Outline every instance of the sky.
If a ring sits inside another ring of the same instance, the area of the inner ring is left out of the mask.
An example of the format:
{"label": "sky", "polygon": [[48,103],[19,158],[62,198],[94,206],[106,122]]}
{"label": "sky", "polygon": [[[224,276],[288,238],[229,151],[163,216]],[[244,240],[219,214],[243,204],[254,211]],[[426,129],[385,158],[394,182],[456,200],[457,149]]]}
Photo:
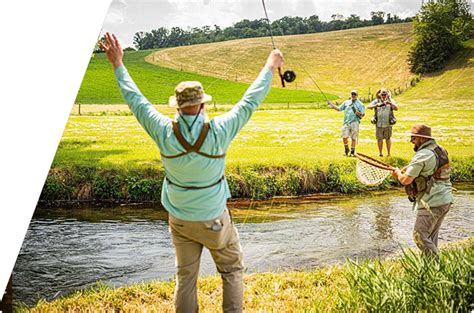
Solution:
{"label": "sky", "polygon": [[[253,20],[263,18],[264,14],[261,0],[113,0],[107,13],[101,33],[108,31],[116,34],[121,42],[123,47],[132,46],[134,34],[139,31],[148,31],[162,27],[170,28],[176,26],[186,29],[190,27],[201,27],[207,25],[217,25],[223,28],[227,27],[243,19]],[[333,14],[342,14],[345,18],[351,14],[357,14],[363,19],[370,19],[370,11],[382,11],[395,14],[402,18],[414,16],[421,6],[422,0],[339,0],[332,1],[325,0],[266,0],[265,3],[270,21],[278,19],[284,16],[295,16],[306,17],[316,14],[324,21],[330,21]]]}

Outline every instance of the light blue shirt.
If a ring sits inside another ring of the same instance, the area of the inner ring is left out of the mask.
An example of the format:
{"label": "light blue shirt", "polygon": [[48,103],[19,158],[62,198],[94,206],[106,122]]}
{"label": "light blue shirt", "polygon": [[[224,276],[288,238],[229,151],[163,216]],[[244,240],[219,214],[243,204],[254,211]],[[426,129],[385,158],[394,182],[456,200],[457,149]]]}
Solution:
{"label": "light blue shirt", "polygon": [[339,110],[344,112],[344,119],[343,124],[346,125],[350,124],[354,122],[360,123],[360,119],[354,112],[352,108],[355,107],[356,111],[360,112],[365,115],[365,109],[363,103],[358,99],[356,99],[353,103],[352,99],[344,101],[339,107]]}
{"label": "light blue shirt", "polygon": [[[435,153],[425,147],[436,142],[433,140],[429,140],[423,144],[422,144],[412,159],[406,170],[405,174],[412,177],[424,176],[427,177],[431,175],[435,172],[437,163]],[[415,207],[418,209],[424,208],[425,206],[436,207],[451,203],[453,203],[452,186],[450,180],[434,180],[432,187],[429,193],[425,193],[416,203]]]}
{"label": "light blue shirt", "polygon": [[[212,155],[220,155],[226,152],[232,140],[248,121],[270,90],[272,79],[272,71],[265,67],[240,100],[231,110],[210,120],[210,129],[200,151]],[[174,216],[180,219],[191,221],[201,221],[214,219],[220,215],[226,208],[227,199],[231,197],[228,184],[225,179],[212,187],[201,189],[185,189],[170,183],[165,178],[162,189],[161,201],[165,209]],[[116,68],[115,73],[121,93],[136,118],[164,155],[175,155],[185,151],[173,133],[172,124],[172,119],[158,112],[155,108],[141,93],[124,66]],[[192,152],[177,158],[162,158],[166,176],[173,183],[183,186],[208,186],[218,181],[224,173],[225,167],[225,158],[211,159]],[[186,119],[190,126],[196,115],[184,115],[178,117],[181,133],[190,144],[194,144],[200,133],[206,118],[204,115],[199,115],[190,132],[182,119]]]}

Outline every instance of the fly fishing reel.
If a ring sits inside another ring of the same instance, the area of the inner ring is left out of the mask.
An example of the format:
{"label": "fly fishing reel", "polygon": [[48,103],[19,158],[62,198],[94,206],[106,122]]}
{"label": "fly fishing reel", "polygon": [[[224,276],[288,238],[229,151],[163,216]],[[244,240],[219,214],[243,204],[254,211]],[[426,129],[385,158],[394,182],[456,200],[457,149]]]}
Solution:
{"label": "fly fishing reel", "polygon": [[292,70],[287,70],[282,74],[281,75],[281,71],[279,68],[279,74],[281,79],[282,87],[285,87],[285,82],[289,83],[293,82],[296,78],[296,73]]}

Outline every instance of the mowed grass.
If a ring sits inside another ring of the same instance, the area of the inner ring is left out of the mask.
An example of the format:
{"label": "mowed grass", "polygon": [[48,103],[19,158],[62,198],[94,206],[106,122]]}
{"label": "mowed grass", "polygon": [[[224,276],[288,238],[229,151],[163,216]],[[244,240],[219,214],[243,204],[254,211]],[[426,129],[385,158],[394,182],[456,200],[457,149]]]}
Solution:
{"label": "mowed grass", "polygon": [[[164,104],[168,103],[169,96],[174,94],[174,88],[180,81],[195,80],[202,82],[206,92],[213,96],[213,103],[224,104],[235,104],[249,86],[249,82],[222,79],[214,77],[166,68],[145,62],[145,57],[154,51],[133,51],[124,53],[124,63],[132,77],[142,92],[152,104]],[[79,103],[100,104],[112,104],[123,103],[123,99],[119,91],[113,71],[104,54],[95,54],[90,61],[75,102]],[[311,91],[277,88],[273,88],[266,99],[266,103],[282,103],[295,102],[318,103],[325,102],[323,95],[317,92]],[[265,63],[266,59],[254,61],[258,65],[252,74],[254,80]],[[332,99],[336,99],[336,97],[327,92],[326,96]],[[278,82],[280,78],[274,77],[274,81]]]}
{"label": "mowed grass", "polygon": [[[274,37],[275,45],[284,53],[285,61],[284,69],[294,69],[297,74],[296,82],[287,85],[289,89],[318,90],[312,79],[326,92],[334,93],[341,97],[346,97],[351,89],[358,89],[361,95],[368,95],[369,89],[373,93],[381,87],[405,89],[413,76],[410,72],[406,61],[409,48],[414,39],[411,22],[322,33]],[[175,69],[183,69],[187,71],[233,80],[237,77],[241,80],[248,82],[252,81],[255,73],[259,68],[271,49],[271,41],[269,37],[265,37],[165,49],[156,52],[146,58],[148,62]],[[273,86],[278,86],[276,79]]]}
{"label": "mowed grass", "polygon": [[[238,135],[228,150],[227,164],[244,165],[260,164],[269,165],[283,165],[288,163],[300,165],[308,165],[322,160],[330,162],[343,159],[343,148],[340,136],[343,114],[329,109],[304,109],[300,110],[267,110],[257,111],[249,122]],[[108,115],[104,116],[70,116],[54,161],[54,165],[92,165],[111,166],[133,164],[137,165],[155,163],[159,160],[159,151],[155,144],[144,131],[133,116],[119,115]],[[474,125],[470,121],[474,121],[474,110],[471,105],[459,103],[457,108],[427,105],[418,105],[414,107],[402,103],[397,114],[398,122],[394,127],[392,156],[407,159],[414,153],[407,134],[414,123],[425,123],[433,126],[433,134],[441,144],[447,148],[452,157],[469,157],[474,155],[473,147],[474,141]],[[360,142],[357,150],[372,155],[377,155],[374,125],[369,122],[373,111],[368,111],[360,126]],[[169,109],[159,108],[169,116],[173,116]],[[215,114],[209,111],[211,118]]]}

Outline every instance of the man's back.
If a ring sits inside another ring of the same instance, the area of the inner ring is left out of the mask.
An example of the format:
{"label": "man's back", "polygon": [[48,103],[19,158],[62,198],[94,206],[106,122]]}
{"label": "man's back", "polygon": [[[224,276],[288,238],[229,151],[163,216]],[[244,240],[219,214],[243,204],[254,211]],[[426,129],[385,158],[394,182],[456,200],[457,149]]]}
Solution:
{"label": "man's back", "polygon": [[[224,175],[225,163],[225,158],[210,158],[193,152],[174,158],[167,158],[162,156],[173,156],[186,151],[174,133],[171,119],[158,112],[141,93],[129,75],[125,67],[121,66],[115,72],[121,92],[132,111],[140,123],[159,147],[166,176],[163,184],[161,200],[164,207],[174,216],[181,219],[190,221],[209,220],[218,216],[225,210],[227,199],[231,197],[230,191],[226,180],[220,178]],[[220,155],[225,154],[232,140],[248,121],[253,113],[269,91],[272,78],[271,70],[264,68],[256,80],[249,88],[240,102],[229,111],[209,121],[209,131],[199,151],[211,155]],[[192,145],[200,135],[206,116],[202,114],[196,115],[181,115],[176,119],[185,140]],[[193,125],[190,129],[187,125]],[[206,188],[199,187],[211,186]]]}

